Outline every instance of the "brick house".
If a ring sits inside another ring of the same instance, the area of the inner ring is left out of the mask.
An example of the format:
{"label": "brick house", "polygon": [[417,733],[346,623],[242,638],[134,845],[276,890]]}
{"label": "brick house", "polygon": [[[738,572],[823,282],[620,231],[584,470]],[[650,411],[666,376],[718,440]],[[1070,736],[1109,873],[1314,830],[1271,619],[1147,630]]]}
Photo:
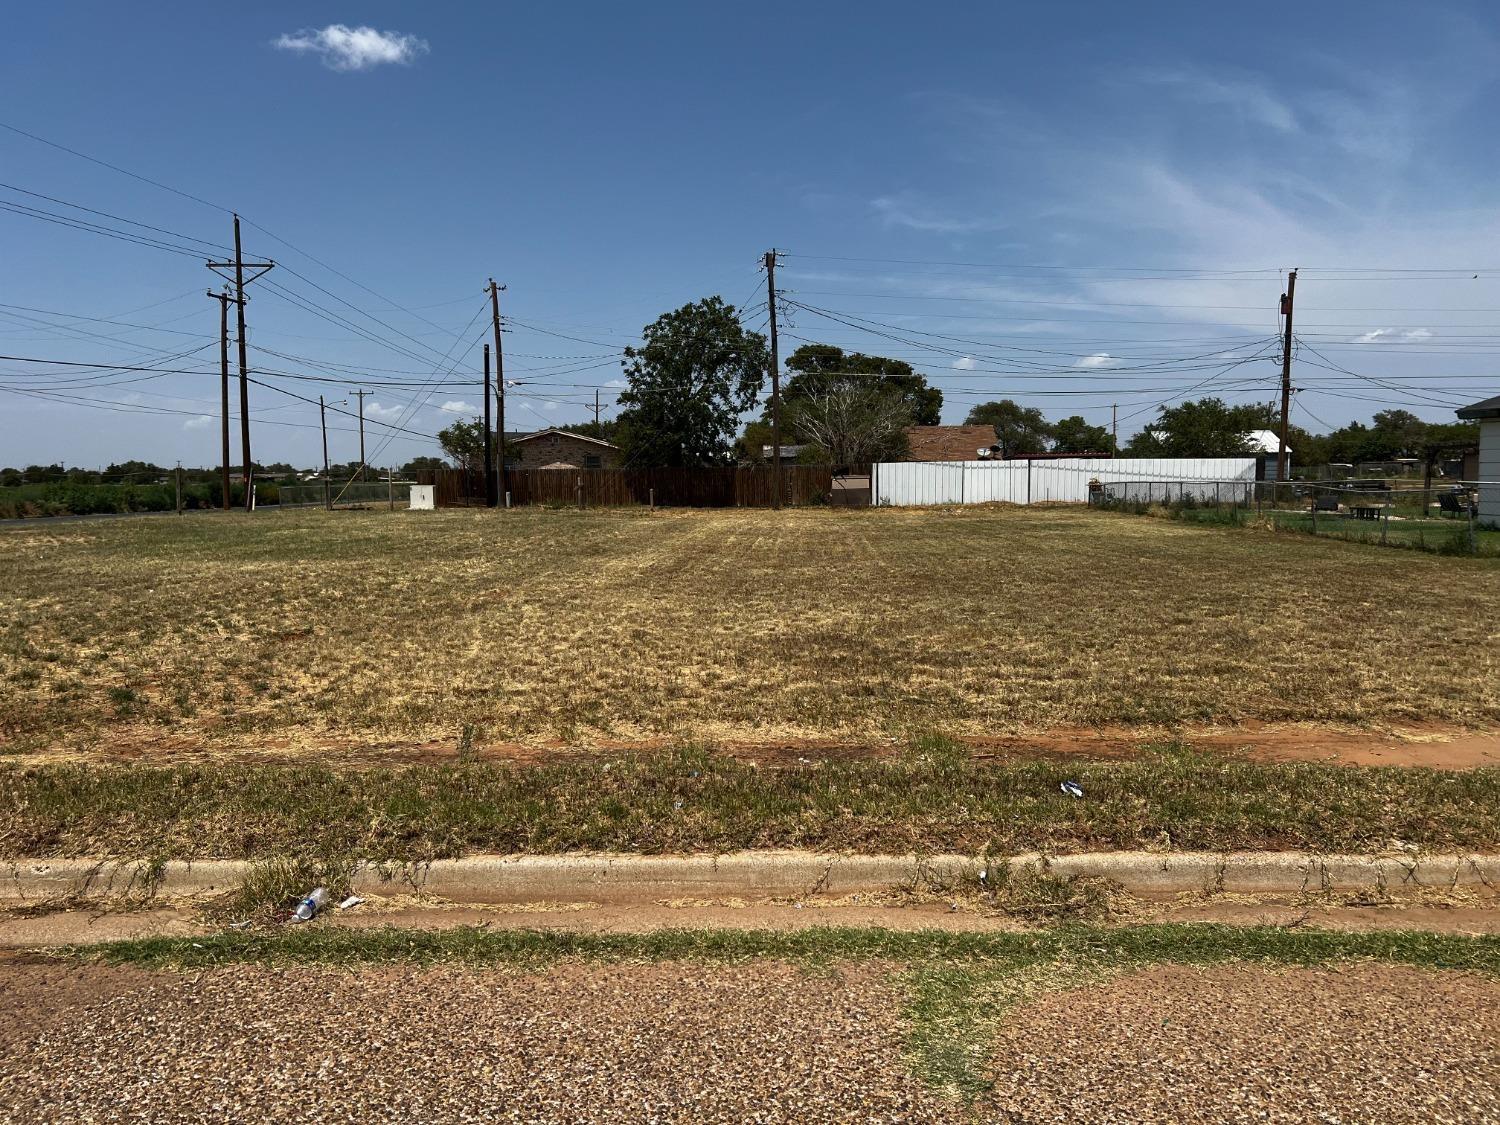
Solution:
{"label": "brick house", "polygon": [[531,469],[572,469],[619,468],[619,451],[616,446],[606,441],[559,429],[547,429],[507,440],[507,461],[509,467]]}
{"label": "brick house", "polygon": [[994,427],[987,425],[923,425],[907,427],[906,432],[909,448],[906,460],[917,462],[956,461],[970,461],[988,458],[996,440]]}

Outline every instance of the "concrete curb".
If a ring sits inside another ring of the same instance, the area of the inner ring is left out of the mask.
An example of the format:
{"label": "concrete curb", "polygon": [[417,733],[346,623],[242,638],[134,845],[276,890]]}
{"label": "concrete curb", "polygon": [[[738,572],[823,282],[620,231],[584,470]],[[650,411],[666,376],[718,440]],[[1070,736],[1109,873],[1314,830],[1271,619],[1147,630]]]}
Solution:
{"label": "concrete curb", "polygon": [[[476,856],[418,864],[362,863],[352,881],[356,893],[421,893],[460,903],[517,903],[549,901],[624,903],[684,898],[808,898],[915,888],[944,890],[975,886],[986,861],[982,857],[833,855],[796,851],[750,851],[722,855],[648,856],[621,854],[577,854],[550,856]],[[1108,852],[1060,856],[1022,855],[989,862],[1060,876],[1091,876],[1111,880],[1127,892],[1148,897],[1192,893],[1282,894],[1471,888],[1500,892],[1500,855],[1317,855],[1289,852],[1193,853]],[[0,865],[0,906],[54,901],[204,895],[224,892],[237,885],[255,865],[245,860],[168,861],[164,863],[95,859],[9,860]]]}

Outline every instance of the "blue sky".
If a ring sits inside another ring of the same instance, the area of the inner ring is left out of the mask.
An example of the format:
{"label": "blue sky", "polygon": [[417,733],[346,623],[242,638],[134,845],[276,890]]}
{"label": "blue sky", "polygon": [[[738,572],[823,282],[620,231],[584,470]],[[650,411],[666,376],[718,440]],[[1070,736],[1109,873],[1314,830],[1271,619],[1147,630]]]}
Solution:
{"label": "blue sky", "polygon": [[[478,401],[479,340],[485,279],[503,282],[513,426],[584,419],[597,387],[610,414],[620,348],[661,311],[714,292],[741,306],[764,305],[763,251],[785,249],[780,276],[790,307],[782,352],[810,339],[908,358],[949,393],[943,420],[957,422],[975,401],[1007,396],[1105,424],[1118,401],[1122,439],[1176,395],[1269,400],[1280,271],[1298,265],[1298,423],[1316,430],[1396,404],[1448,421],[1452,406],[1500,392],[1500,222],[1495,203],[1500,17],[1486,4],[1325,3],[1281,11],[1252,5],[1074,3],[966,5],[850,4],[387,4],[13,5],[0,46],[0,121],[198,197],[196,202],[0,128],[0,203],[90,219],[76,204],[213,244],[228,243],[231,208],[246,216],[246,251],[283,262],[249,307],[252,366],[305,375],[368,377],[370,418],[428,435]],[[29,358],[0,361],[0,463],[217,462],[217,311],[202,260],[0,210],[0,353]],[[316,407],[268,388],[254,387],[255,458],[312,464],[319,456]],[[431,440],[370,425],[370,460],[386,464],[436,450]],[[263,380],[299,394],[344,398],[353,388],[268,375]],[[184,374],[104,373],[39,360],[187,369]],[[357,456],[347,418],[330,435],[335,460]],[[347,319],[342,325],[295,306],[308,299]],[[354,38],[323,30],[337,25],[382,33]]]}

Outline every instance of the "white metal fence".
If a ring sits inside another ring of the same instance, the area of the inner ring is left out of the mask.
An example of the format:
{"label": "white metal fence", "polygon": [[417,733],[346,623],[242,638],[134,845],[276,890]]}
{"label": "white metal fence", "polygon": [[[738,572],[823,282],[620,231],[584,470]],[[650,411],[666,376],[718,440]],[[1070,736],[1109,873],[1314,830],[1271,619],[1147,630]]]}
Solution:
{"label": "white metal fence", "polygon": [[1184,480],[1202,496],[1212,496],[1215,487],[1255,481],[1256,460],[1253,456],[1228,458],[1065,458],[1037,460],[881,463],[872,467],[871,503],[875,505],[916,506],[972,504],[998,502],[1025,504],[1048,502],[1088,502],[1090,481],[1108,484],[1127,482],[1140,487],[1154,481],[1171,482],[1175,490]]}

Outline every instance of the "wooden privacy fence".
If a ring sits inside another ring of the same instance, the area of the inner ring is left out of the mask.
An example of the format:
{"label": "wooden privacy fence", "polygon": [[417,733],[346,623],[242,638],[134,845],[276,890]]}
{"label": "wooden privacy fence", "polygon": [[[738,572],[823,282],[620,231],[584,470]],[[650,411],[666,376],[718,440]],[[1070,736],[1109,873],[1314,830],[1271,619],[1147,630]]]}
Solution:
{"label": "wooden privacy fence", "polygon": [[[501,504],[508,488],[512,505],[561,504],[591,507],[645,505],[700,507],[771,507],[775,476],[773,468],[762,466],[692,468],[592,469],[508,469],[501,487]],[[435,486],[435,503],[440,507],[485,505],[484,473],[459,469],[440,469],[422,475]],[[793,465],[784,467],[785,503],[791,505],[828,504],[833,488],[834,471],[828,466]]]}

